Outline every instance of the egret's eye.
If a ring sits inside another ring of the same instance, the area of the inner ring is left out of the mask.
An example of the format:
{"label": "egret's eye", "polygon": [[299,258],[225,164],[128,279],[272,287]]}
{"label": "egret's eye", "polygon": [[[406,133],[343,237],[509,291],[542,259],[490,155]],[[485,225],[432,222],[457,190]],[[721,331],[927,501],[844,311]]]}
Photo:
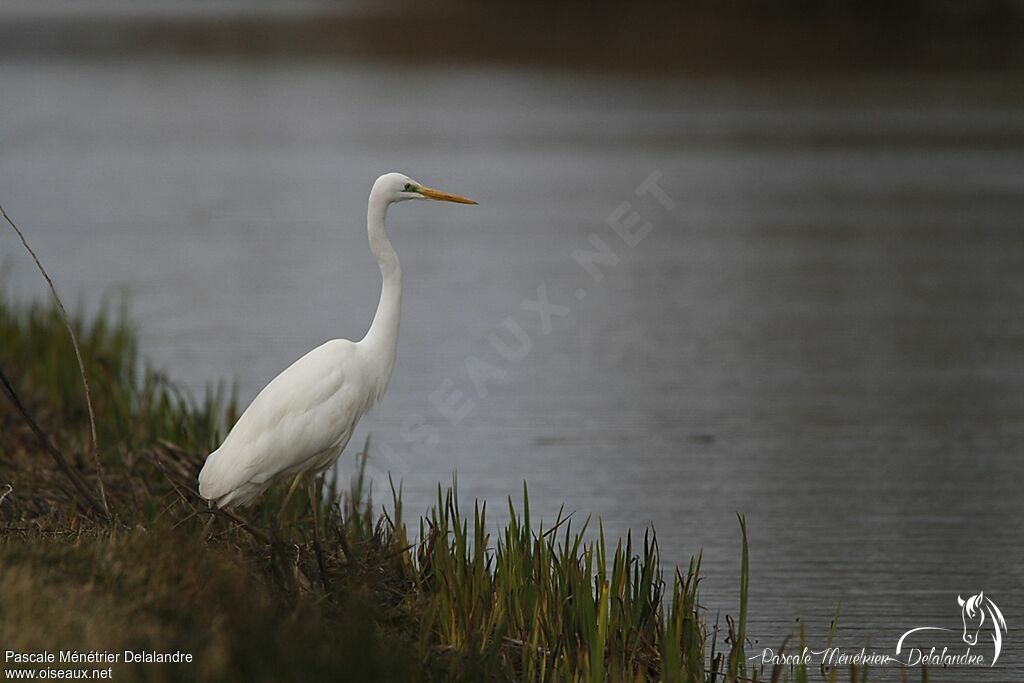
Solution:
{"label": "egret's eye", "polygon": [[411,183],[407,183],[404,188],[405,193],[406,192],[412,192],[414,191],[414,187]]}

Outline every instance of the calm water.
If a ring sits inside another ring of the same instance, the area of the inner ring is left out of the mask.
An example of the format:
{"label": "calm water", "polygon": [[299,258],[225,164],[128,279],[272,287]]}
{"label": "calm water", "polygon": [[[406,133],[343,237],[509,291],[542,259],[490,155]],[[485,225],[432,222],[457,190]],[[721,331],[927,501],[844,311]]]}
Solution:
{"label": "calm water", "polygon": [[[243,402],[297,356],[330,337],[361,337],[375,308],[380,276],[365,243],[364,198],[375,175],[392,169],[481,201],[477,208],[407,203],[392,210],[390,230],[407,274],[399,360],[387,399],[361,426],[354,443],[372,431],[378,493],[387,470],[403,479],[408,510],[421,511],[456,470],[463,499],[485,498],[496,511],[528,481],[534,512],[551,521],[562,503],[580,519],[599,516],[612,536],[654,524],[666,562],[681,563],[704,548],[704,602],[712,612],[735,613],[740,552],[737,512],[747,515],[751,536],[751,630],[759,645],[777,646],[803,616],[812,646],[823,646],[830,616],[842,602],[842,642],[890,652],[903,630],[928,625],[960,628],[958,597],[984,590],[1002,609],[1009,626],[998,671],[933,672],[933,680],[1020,680],[1024,674],[1024,556],[1020,461],[1024,430],[1024,86],[997,80],[898,79],[815,84],[636,80],[511,71],[260,62],[130,61],[123,63],[6,63],[0,76],[0,189],[69,301],[95,305],[104,293],[127,290],[148,357],[197,391],[213,381],[237,381]],[[42,296],[41,284],[9,231],[0,230],[0,257],[18,297]],[[632,249],[605,222],[626,201],[654,228]],[[571,256],[601,238],[618,257],[597,283]],[[502,323],[510,316],[531,339],[524,359],[504,360],[488,341],[492,334],[517,345]],[[541,316],[520,306],[543,286],[558,310],[545,334]],[[656,169],[674,210],[634,189]],[[437,408],[441,396],[470,409],[455,427]]]}

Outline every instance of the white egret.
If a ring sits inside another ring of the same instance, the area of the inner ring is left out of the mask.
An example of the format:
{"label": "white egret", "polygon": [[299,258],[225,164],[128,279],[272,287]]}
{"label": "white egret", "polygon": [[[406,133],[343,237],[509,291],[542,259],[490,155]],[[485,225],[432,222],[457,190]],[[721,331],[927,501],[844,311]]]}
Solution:
{"label": "white egret", "polygon": [[395,360],[402,290],[402,276],[399,261],[385,231],[385,217],[390,204],[413,199],[428,199],[476,205],[472,199],[431,189],[399,173],[388,173],[376,179],[368,199],[367,223],[369,246],[378,261],[383,280],[378,308],[366,336],[358,342],[341,339],[330,340],[303,356],[270,382],[242,414],[220,447],[209,455],[198,477],[200,496],[221,506],[248,506],[276,480],[295,475],[295,485],[303,474],[320,474],[334,463],[352,436],[358,420],[380,399],[390,380]]}

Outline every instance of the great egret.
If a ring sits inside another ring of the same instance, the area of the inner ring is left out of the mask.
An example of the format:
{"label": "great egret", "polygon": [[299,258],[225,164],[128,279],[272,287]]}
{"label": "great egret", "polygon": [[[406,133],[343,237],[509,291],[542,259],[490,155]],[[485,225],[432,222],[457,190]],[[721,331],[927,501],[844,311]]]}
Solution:
{"label": "great egret", "polygon": [[368,199],[367,224],[369,246],[378,261],[383,280],[378,308],[368,331],[361,341],[334,339],[310,351],[271,381],[247,407],[219,448],[209,455],[198,477],[200,496],[221,506],[248,506],[276,480],[294,475],[296,486],[302,474],[321,473],[334,463],[349,441],[359,418],[380,399],[390,380],[395,360],[402,289],[400,262],[385,232],[385,217],[390,204],[413,199],[428,199],[467,204],[477,204],[468,198],[431,189],[399,173],[388,173],[376,179]]}

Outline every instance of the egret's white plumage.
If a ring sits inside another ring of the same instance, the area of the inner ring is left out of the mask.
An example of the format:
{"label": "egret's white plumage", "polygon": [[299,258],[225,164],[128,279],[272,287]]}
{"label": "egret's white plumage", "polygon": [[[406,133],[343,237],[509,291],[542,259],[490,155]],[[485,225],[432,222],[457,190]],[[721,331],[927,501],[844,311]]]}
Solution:
{"label": "egret's white plumage", "polygon": [[369,244],[380,265],[382,284],[380,303],[368,332],[360,342],[334,339],[312,350],[272,380],[242,414],[220,447],[209,455],[199,477],[199,495],[222,506],[248,505],[277,479],[302,473],[320,473],[333,464],[350,439],[358,421],[381,397],[390,380],[396,353],[401,297],[401,271],[398,258],[385,232],[385,215],[390,204],[409,199],[429,199],[474,204],[473,200],[427,188],[400,173],[387,173],[376,180],[369,196],[367,218]]}

